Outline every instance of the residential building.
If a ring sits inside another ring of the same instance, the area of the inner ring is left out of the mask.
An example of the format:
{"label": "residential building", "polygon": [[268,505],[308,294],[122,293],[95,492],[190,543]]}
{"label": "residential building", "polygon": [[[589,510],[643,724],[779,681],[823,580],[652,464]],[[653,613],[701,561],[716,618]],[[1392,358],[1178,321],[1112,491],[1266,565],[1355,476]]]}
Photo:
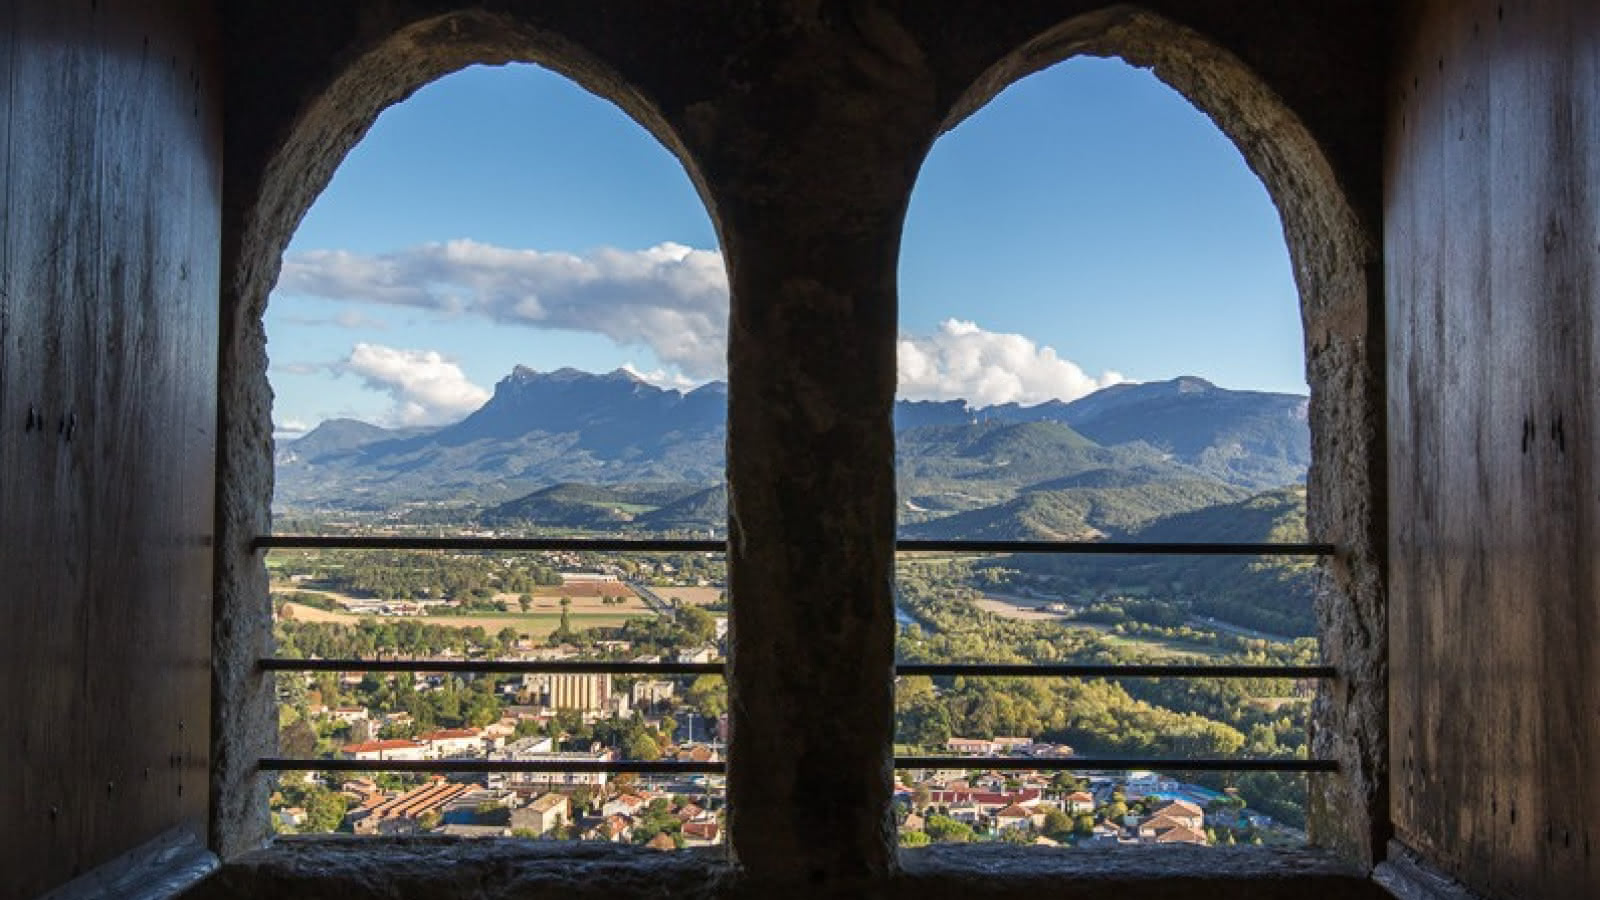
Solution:
{"label": "residential building", "polygon": [[351,813],[346,817],[357,834],[409,834],[420,830],[423,818],[431,816],[442,816],[442,809],[453,800],[474,788],[470,785],[452,782],[436,777],[423,785],[397,796]]}
{"label": "residential building", "polygon": [[640,679],[634,683],[631,689],[631,698],[634,706],[642,708],[650,708],[661,703],[669,702],[675,697],[676,685],[673,681],[661,679]]}
{"label": "residential building", "polygon": [[612,697],[611,675],[607,673],[534,673],[523,676],[524,688],[533,704],[553,710],[575,710],[581,712],[601,712],[607,709]]}
{"label": "residential building", "polygon": [[339,749],[342,758],[362,760],[421,760],[427,758],[427,745],[414,741],[402,739],[386,739],[345,745]]}
{"label": "residential building", "polygon": [[442,729],[418,735],[416,741],[426,746],[425,757],[431,759],[442,759],[456,757],[482,756],[486,749],[486,742],[480,729],[465,728],[463,729]]}
{"label": "residential building", "polygon": [[1075,814],[1092,813],[1096,806],[1094,795],[1085,791],[1076,791],[1067,795],[1064,799],[1064,808],[1068,813]]}
{"label": "residential building", "polygon": [[531,803],[524,807],[513,809],[511,813],[511,826],[514,831],[528,830],[540,836],[549,835],[571,822],[571,811],[569,798],[564,793],[550,792],[538,797]]}

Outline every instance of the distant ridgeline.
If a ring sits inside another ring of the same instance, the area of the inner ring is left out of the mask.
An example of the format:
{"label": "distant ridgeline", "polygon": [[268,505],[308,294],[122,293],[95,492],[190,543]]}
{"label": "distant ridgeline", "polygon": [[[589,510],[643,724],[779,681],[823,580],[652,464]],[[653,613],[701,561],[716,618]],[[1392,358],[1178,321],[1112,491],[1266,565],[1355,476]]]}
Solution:
{"label": "distant ridgeline", "polygon": [[[1197,377],[1115,386],[1074,401],[972,408],[963,401],[911,401],[895,405],[902,534],[909,538],[1263,541],[1304,539],[1304,481],[1310,454],[1305,396],[1221,389]],[[600,376],[567,369],[542,374],[520,366],[498,384],[490,401],[462,421],[436,429],[389,430],[349,419],[331,420],[277,450],[276,508],[281,516],[403,511],[402,520],[468,522],[511,528],[637,534],[724,534],[727,497],[723,481],[726,387],[718,381],[687,392],[657,388],[621,370]],[[1012,561],[1012,565],[1091,595],[1132,588],[1194,596],[1198,612],[1277,634],[1311,634],[1309,564],[1234,559],[1047,557]],[[1283,602],[1262,605],[1267,594]]]}

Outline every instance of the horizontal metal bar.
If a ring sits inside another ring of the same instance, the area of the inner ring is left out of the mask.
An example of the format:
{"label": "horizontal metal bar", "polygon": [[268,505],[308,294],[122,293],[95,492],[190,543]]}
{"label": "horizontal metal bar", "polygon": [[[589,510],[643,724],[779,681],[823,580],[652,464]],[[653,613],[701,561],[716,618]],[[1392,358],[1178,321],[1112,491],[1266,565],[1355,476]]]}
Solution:
{"label": "horizontal metal bar", "polygon": [[[702,674],[725,674],[725,663],[636,663],[632,661],[586,660],[294,660],[275,656],[261,661],[261,668],[278,673],[498,673],[661,674],[665,676],[698,676]],[[1338,676],[1340,670],[1330,666],[1180,665],[1147,665],[1143,663],[1049,663],[1037,665],[1007,663],[898,663],[893,672],[905,676],[1038,677],[1290,677],[1295,680]]]}
{"label": "horizontal metal bar", "polygon": [[386,659],[297,659],[276,657],[259,660],[260,667],[267,671],[399,672],[530,673],[549,673],[651,675],[720,675],[724,673],[724,663],[637,662],[631,661],[557,661],[428,659],[412,660]]}
{"label": "horizontal metal bar", "polygon": [[[639,761],[446,759],[442,760],[369,760],[266,757],[259,761],[259,768],[266,771],[348,771],[450,773],[550,773],[723,774],[727,765],[719,762]],[[1055,758],[1014,757],[895,756],[894,767],[901,769],[918,768],[1011,771],[1116,771],[1133,770],[1338,772],[1338,764],[1335,760],[1313,759],[1209,758],[1185,759],[1144,757],[1091,757],[1079,756]]]}
{"label": "horizontal metal bar", "polygon": [[[727,541],[711,539],[551,538],[496,538],[474,537],[265,535],[256,537],[251,544],[255,550],[304,549],[628,552],[725,552]],[[1252,543],[1033,541],[939,540],[906,539],[895,542],[899,552],[940,552],[1066,554],[1309,556],[1331,556],[1337,551],[1331,543]]]}
{"label": "horizontal metal bar", "polygon": [[899,540],[896,545],[899,552],[979,552],[983,553],[1082,554],[1176,555],[1331,556],[1337,551],[1334,545],[1321,543],[1270,543],[1134,542],[942,540]]}
{"label": "horizontal metal bar", "polygon": [[258,761],[258,768],[267,771],[350,771],[375,772],[466,773],[562,773],[585,774],[605,773],[668,774],[722,774],[726,768],[723,762],[712,762],[617,760],[609,761],[587,760],[509,760],[476,758],[427,760],[402,760],[326,759],[265,757]]}
{"label": "horizontal metal bar", "polygon": [[[725,675],[724,662],[700,663],[569,660],[556,661],[427,659],[410,660],[265,658],[259,664],[264,671],[405,672],[526,673],[552,673],[644,675]],[[1322,679],[1338,677],[1334,666],[1312,665],[1138,664],[998,664],[976,663],[900,663],[894,668],[897,675],[996,677],[1043,677],[1076,678],[1130,677],[1151,678],[1253,678]]]}
{"label": "horizontal metal bar", "polygon": [[1053,758],[931,756],[896,756],[894,763],[895,768],[903,769],[916,768],[1006,771],[1125,771],[1129,770],[1338,772],[1338,764],[1336,760],[1313,759],[1210,758],[1186,759],[1139,757],[1088,757],[1078,756]]}
{"label": "horizontal metal bar", "polygon": [[[459,759],[435,760],[369,760],[290,758],[265,757],[257,765],[264,771],[354,771],[442,773],[551,773],[724,774],[726,764],[719,762],[641,761],[635,760],[593,761]],[[1142,757],[1074,757],[1052,758],[932,756],[901,756],[894,759],[894,768],[979,769],[1002,771],[1117,771],[1132,770],[1337,772],[1338,764],[1335,760],[1311,759],[1235,759],[1217,758],[1183,759]]]}
{"label": "horizontal metal bar", "polygon": [[727,546],[724,540],[682,539],[575,538],[495,538],[473,537],[274,535],[257,536],[251,546],[257,550],[284,549],[429,550],[484,551],[696,552],[724,552]]}
{"label": "horizontal metal bar", "polygon": [[980,664],[958,663],[901,663],[894,667],[897,675],[1095,678],[1102,677],[1199,678],[1264,678],[1309,679],[1334,678],[1338,674],[1334,666],[1310,665],[1146,664]]}

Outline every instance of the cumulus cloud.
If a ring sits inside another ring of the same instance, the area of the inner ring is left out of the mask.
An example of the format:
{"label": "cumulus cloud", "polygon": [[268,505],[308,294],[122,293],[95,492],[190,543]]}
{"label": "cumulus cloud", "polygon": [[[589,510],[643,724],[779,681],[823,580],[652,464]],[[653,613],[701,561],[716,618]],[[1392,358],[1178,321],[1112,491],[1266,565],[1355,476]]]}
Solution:
{"label": "cumulus cloud", "polygon": [[395,426],[436,425],[456,421],[480,407],[489,399],[490,391],[469,381],[458,365],[436,351],[392,348],[375,344],[357,343],[345,360],[330,365],[329,369],[337,374],[349,374],[361,378],[367,388],[388,394],[393,404],[384,417],[385,424]]}
{"label": "cumulus cloud", "polygon": [[1041,345],[1022,335],[986,331],[971,321],[947,319],[932,336],[902,335],[898,343],[898,380],[901,397],[918,400],[964,399],[978,407],[1010,402],[1034,404],[1053,399],[1069,401],[1126,379],[1110,370],[1093,377],[1076,364],[1057,355],[1053,348]]}
{"label": "cumulus cloud", "polygon": [[630,361],[623,364],[619,368],[638,379],[659,388],[686,391],[692,390],[700,386],[703,382],[689,378],[679,373],[661,369],[646,371],[640,369]]}
{"label": "cumulus cloud", "polygon": [[448,315],[475,315],[508,324],[599,333],[623,345],[648,347],[661,362],[696,380],[720,376],[725,365],[728,285],[720,253],[667,242],[637,252],[604,247],[583,255],[501,247],[469,240],[431,243],[383,254],[362,254],[330,249],[298,253],[285,258],[278,288],[287,293],[422,309]]}
{"label": "cumulus cloud", "polygon": [[274,424],[273,437],[278,440],[293,440],[305,435],[312,427],[302,420],[290,419]]}

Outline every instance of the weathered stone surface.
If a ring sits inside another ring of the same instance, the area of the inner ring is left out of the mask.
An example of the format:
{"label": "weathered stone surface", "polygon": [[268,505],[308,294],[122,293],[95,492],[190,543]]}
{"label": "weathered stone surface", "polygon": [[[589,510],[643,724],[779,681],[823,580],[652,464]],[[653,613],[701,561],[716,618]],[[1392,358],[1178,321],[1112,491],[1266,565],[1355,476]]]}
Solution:
{"label": "weathered stone surface", "polygon": [[[1350,777],[1318,785],[1315,838],[1368,865],[1382,840],[1383,740],[1381,337],[1372,282],[1381,71],[1375,56],[1381,3],[1304,3],[1287,16],[1276,2],[1149,2],[1145,11],[1090,2],[943,3],[685,0],[457,4],[438,0],[328,6],[312,0],[243,0],[229,5],[228,134],[221,540],[218,586],[218,847],[230,857],[266,839],[261,788],[247,762],[270,741],[270,693],[250,664],[268,645],[262,569],[246,542],[265,528],[271,473],[270,422],[260,317],[282,250],[300,217],[380,110],[432,79],[473,62],[538,61],[618,104],[679,156],[716,222],[731,280],[729,425],[731,637],[730,849],[752,882],[824,893],[886,883],[899,865],[889,816],[892,710],[894,485],[892,436],[899,229],[920,163],[935,138],[1017,78],[1076,54],[1114,55],[1148,67],[1197,104],[1236,142],[1279,205],[1303,301],[1316,454],[1311,477],[1313,536],[1339,545],[1322,611],[1341,678],[1318,702],[1317,748],[1340,759]],[[1367,91],[1329,88],[1327,67],[1342,66]]]}
{"label": "weathered stone surface", "polygon": [[1325,851],[1253,848],[1125,847],[1084,850],[997,845],[936,847],[902,852],[900,872],[879,877],[843,881],[826,888],[751,878],[706,851],[664,853],[620,845],[509,840],[323,838],[283,840],[270,849],[241,857],[210,882],[188,895],[191,900],[250,900],[291,896],[308,900],[367,900],[371,898],[428,898],[432,900],[655,897],[779,900],[819,897],[872,897],[932,900],[945,897],[1033,900],[1042,896],[1065,898],[1116,897],[1125,900],[1268,898],[1300,899],[1385,897],[1358,869]]}

